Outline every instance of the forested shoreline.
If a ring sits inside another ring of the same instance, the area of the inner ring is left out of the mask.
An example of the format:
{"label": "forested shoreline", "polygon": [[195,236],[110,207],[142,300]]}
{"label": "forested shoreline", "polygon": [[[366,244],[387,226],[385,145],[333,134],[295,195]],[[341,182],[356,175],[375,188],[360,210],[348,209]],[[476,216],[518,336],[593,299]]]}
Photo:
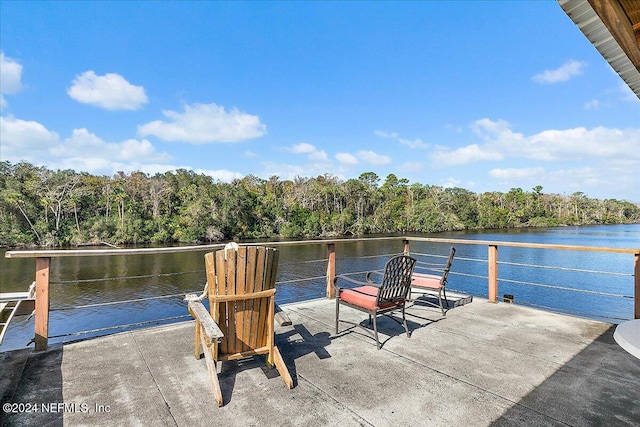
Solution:
{"label": "forested shoreline", "polygon": [[14,164],[0,161],[0,246],[69,246],[89,244],[206,243],[228,239],[325,237],[405,232],[423,232],[570,225],[640,223],[640,204],[612,199],[598,200],[579,192],[568,195],[546,194],[540,185],[528,191],[515,187],[507,192],[487,192],[479,194],[460,188],[450,188],[411,182],[391,174],[384,179],[372,172],[363,173],[356,179],[343,180],[330,174],[310,178],[298,177],[293,180],[281,180],[277,175],[265,180],[251,175],[226,183],[183,169],[151,176],[141,172],[126,174],[121,172],[113,176],[99,176],[67,170],[51,170],[24,162]]}

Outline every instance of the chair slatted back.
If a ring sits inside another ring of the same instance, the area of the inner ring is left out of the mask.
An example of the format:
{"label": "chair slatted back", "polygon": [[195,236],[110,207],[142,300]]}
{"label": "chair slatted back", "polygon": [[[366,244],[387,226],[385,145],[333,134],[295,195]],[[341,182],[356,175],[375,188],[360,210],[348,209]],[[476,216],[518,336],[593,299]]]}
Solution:
{"label": "chair slatted back", "polygon": [[222,250],[205,254],[205,263],[209,288],[209,298],[211,315],[220,328],[225,337],[216,350],[219,356],[246,353],[258,349],[264,350],[269,343],[269,335],[273,333],[274,295],[279,253],[277,249],[258,246],[242,246],[235,250]]}
{"label": "chair slatted back", "polygon": [[410,289],[411,283],[411,279],[416,262],[415,259],[406,255],[400,255],[392,258],[386,263],[384,271],[382,283],[378,293],[377,302],[377,306],[390,302],[396,302],[406,299]]}

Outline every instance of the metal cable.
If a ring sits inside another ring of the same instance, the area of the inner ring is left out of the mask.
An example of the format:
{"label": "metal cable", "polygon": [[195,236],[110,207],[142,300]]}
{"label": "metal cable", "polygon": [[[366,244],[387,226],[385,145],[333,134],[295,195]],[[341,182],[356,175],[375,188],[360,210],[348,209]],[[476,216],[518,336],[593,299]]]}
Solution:
{"label": "metal cable", "polygon": [[164,277],[197,273],[202,273],[206,270],[194,270],[187,272],[165,273],[161,273],[145,275],[128,276],[124,276],[105,278],[82,279],[51,282],[50,284],[60,285],[61,284],[77,283],[96,282],[112,281],[116,280],[131,279],[138,279],[154,277]]}
{"label": "metal cable", "polygon": [[100,303],[76,306],[57,308],[49,311],[61,311],[75,309],[80,309],[97,307],[129,303],[170,298],[179,297],[183,298],[185,296],[185,292],[177,294],[165,295],[152,297],[124,300],[115,301]]}
{"label": "metal cable", "polygon": [[546,266],[529,264],[508,262],[504,262],[498,261],[498,264],[505,265],[511,265],[523,267],[528,267],[546,269],[579,272],[583,272],[597,274],[615,275],[628,277],[632,277],[634,274],[616,272],[604,271],[593,270],[581,269],[577,269],[565,267],[551,266]]}
{"label": "metal cable", "polygon": [[109,327],[97,328],[89,330],[75,332],[64,334],[49,336],[49,338],[57,338],[71,336],[88,334],[90,333],[106,331],[106,330],[121,329],[129,327],[134,327],[143,325],[153,323],[161,322],[167,320],[174,320],[183,318],[188,317],[192,317],[189,315],[182,315],[170,317],[139,322],[122,325],[110,326]]}
{"label": "metal cable", "polygon": [[276,282],[276,285],[280,284],[291,283],[301,282],[322,279],[326,279],[326,275],[322,275],[324,276],[308,277],[310,278],[295,279],[280,281]]}
{"label": "metal cable", "polygon": [[504,282],[520,284],[528,285],[538,287],[571,291],[605,296],[627,298],[635,298],[632,296],[628,296],[626,295],[609,293],[590,290],[559,286],[542,284],[530,282],[513,280],[509,279],[499,279],[498,282]]}

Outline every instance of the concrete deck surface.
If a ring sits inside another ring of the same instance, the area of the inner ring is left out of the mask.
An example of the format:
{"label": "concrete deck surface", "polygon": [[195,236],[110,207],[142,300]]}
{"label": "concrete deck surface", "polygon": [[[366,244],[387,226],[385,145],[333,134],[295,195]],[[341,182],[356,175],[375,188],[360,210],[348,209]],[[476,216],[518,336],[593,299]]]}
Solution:
{"label": "concrete deck surface", "polygon": [[[409,310],[410,340],[400,326],[388,319],[379,321],[383,348],[377,351],[373,339],[343,324],[339,336],[333,336],[334,301],[326,300],[311,301],[282,307],[294,323],[289,327],[277,327],[277,342],[297,386],[289,391],[274,370],[265,369],[262,358],[224,364],[220,377],[225,403],[220,409],[215,404],[204,361],[193,358],[193,326],[191,322],[128,332],[50,348],[47,352],[34,353],[31,349],[1,353],[0,391],[3,403],[49,405],[60,412],[1,413],[3,426],[77,426],[383,426],[640,426],[640,361],[623,350],[612,339],[615,325],[571,317],[503,303],[494,305],[476,298],[473,303],[451,309],[444,318],[438,310],[417,306]],[[366,320],[362,313],[342,307],[344,316],[356,321]]]}

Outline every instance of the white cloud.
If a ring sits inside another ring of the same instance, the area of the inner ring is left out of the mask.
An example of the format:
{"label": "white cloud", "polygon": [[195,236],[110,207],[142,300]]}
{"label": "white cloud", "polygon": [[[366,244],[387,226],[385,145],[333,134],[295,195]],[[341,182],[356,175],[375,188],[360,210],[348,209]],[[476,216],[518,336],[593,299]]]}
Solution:
{"label": "white cloud", "polygon": [[431,159],[437,164],[441,166],[461,165],[481,161],[494,161],[503,159],[503,155],[492,147],[484,146],[480,146],[476,144],[470,145],[453,150],[443,147],[437,147],[436,151],[431,154]]}
{"label": "white cloud", "polygon": [[546,130],[530,136],[512,131],[507,122],[500,120],[481,119],[470,125],[474,132],[483,140],[483,144],[472,144],[459,148],[438,147],[430,156],[436,165],[461,165],[475,162],[519,158],[548,161],[598,159],[622,157],[640,159],[640,128],[623,130],[603,127],[588,129],[582,127],[562,130]]}
{"label": "white cloud", "polygon": [[155,136],[166,141],[179,141],[200,144],[223,142],[237,142],[260,137],[266,133],[266,126],[260,122],[260,117],[244,113],[234,108],[228,112],[221,106],[212,103],[210,104],[202,104],[186,105],[183,113],[167,110],[163,111],[163,115],[169,119],[167,122],[157,120],[138,127],[138,134],[142,136]]}
{"label": "white cloud", "polygon": [[11,58],[5,56],[3,52],[0,52],[0,92],[3,94],[14,94],[20,91],[23,86],[21,80],[23,66]]}
{"label": "white cloud", "polygon": [[373,151],[369,150],[361,150],[356,153],[357,157],[361,160],[370,164],[377,165],[382,165],[386,164],[391,163],[392,159],[388,156],[378,154]]}
{"label": "white cloud", "polygon": [[361,150],[354,154],[341,152],[336,154],[334,157],[343,165],[354,165],[363,162],[374,165],[382,165],[386,164],[391,163],[392,159],[388,156],[378,154],[373,151],[369,150]]}
{"label": "white cloud", "polygon": [[292,147],[292,152],[297,154],[304,153],[312,153],[316,151],[316,149],[313,145],[306,143],[299,143],[301,144],[297,144]]}
{"label": "white cloud", "polygon": [[620,157],[640,159],[640,128],[632,129],[622,129],[606,128],[601,126],[591,129],[587,129],[583,127],[563,130],[547,130],[527,138],[527,142],[522,153],[525,157],[547,160],[578,159],[591,158],[595,159]]}
{"label": "white cloud", "polygon": [[39,162],[44,158],[48,158],[48,148],[54,145],[58,140],[58,135],[36,121],[26,121],[9,116],[7,117],[0,117],[0,134],[2,137],[2,159],[14,162],[18,162],[23,160],[31,162]]}
{"label": "white cloud", "polygon": [[567,81],[573,77],[582,74],[582,69],[588,65],[584,62],[574,60],[570,60],[558,68],[553,70],[546,70],[539,74],[534,75],[532,79],[537,83],[542,84],[552,84]]}
{"label": "white cloud", "polygon": [[67,138],[60,144],[50,149],[50,153],[55,157],[66,158],[102,158],[109,162],[131,162],[143,158],[147,161],[152,162],[166,161],[170,159],[169,155],[165,153],[158,153],[153,146],[148,140],[142,140],[130,139],[117,143],[109,143],[104,141],[86,129],[74,129],[71,137]]}
{"label": "white cloud", "polygon": [[324,150],[319,150],[314,152],[309,155],[309,159],[316,161],[324,161],[328,160],[328,156]]}
{"label": "white cloud", "polygon": [[489,173],[490,176],[496,178],[506,180],[518,179],[527,178],[535,178],[544,175],[545,170],[541,167],[535,167],[533,168],[522,168],[492,169]]}
{"label": "white cloud", "polygon": [[354,165],[359,163],[359,160],[353,155],[349,153],[338,153],[334,156],[340,163],[348,165]]}
{"label": "white cloud", "polygon": [[109,110],[138,110],[144,104],[148,102],[144,87],[132,85],[120,75],[113,73],[109,73],[102,76],[97,76],[94,71],[87,71],[75,77],[67,92],[70,97],[78,102],[88,104]]}
{"label": "white cloud", "polygon": [[297,165],[286,164],[267,161],[262,163],[263,171],[261,174],[263,177],[278,176],[282,179],[293,179],[298,176],[313,176],[315,171],[310,168],[308,168]]}
{"label": "white cloud", "polygon": [[[578,191],[584,192],[591,197],[611,197],[604,194],[611,194],[610,186],[618,181],[619,177],[609,176],[605,178],[607,167],[602,164],[598,169],[588,166],[577,168],[562,169],[548,172],[547,183],[544,187],[551,187],[555,183],[562,182],[563,192],[571,193]],[[597,189],[599,186],[602,194],[595,195],[590,193],[590,189]],[[622,181],[617,184],[623,184]]]}
{"label": "white cloud", "polygon": [[443,188],[453,188],[458,187],[461,185],[462,181],[459,180],[452,177],[450,177],[446,179],[446,180],[442,185]]}
{"label": "white cloud", "polygon": [[320,162],[328,160],[328,156],[324,150],[318,150],[314,145],[306,143],[301,143],[295,145],[288,150],[295,154],[307,154],[308,159],[315,161]]}
{"label": "white cloud", "polygon": [[235,172],[224,169],[214,170],[197,169],[193,171],[198,174],[204,174],[210,176],[214,179],[224,182],[230,182],[236,179],[241,179],[245,176],[239,172]]}
{"label": "white cloud", "polygon": [[[121,142],[114,143],[106,142],[94,134],[85,129],[75,129],[70,137],[60,141],[58,134],[49,130],[43,125],[34,121],[27,121],[9,117],[0,117],[0,133],[2,137],[2,159],[16,163],[23,160],[38,165],[45,164],[50,169],[70,169],[97,174],[111,173],[117,170],[142,170],[138,159],[143,159],[147,162],[167,162],[171,157],[166,153],[159,153],[148,140],[129,139]],[[164,170],[171,170],[170,166]]]}
{"label": "white cloud", "polygon": [[398,134],[394,132],[390,132],[379,130],[374,130],[374,133],[375,135],[383,138],[396,139],[398,138]]}
{"label": "white cloud", "polygon": [[511,132],[509,127],[509,123],[505,121],[500,119],[495,121],[487,118],[483,118],[475,121],[470,126],[473,132],[484,139],[497,135],[510,134]]}
{"label": "white cloud", "polygon": [[589,110],[596,110],[600,108],[600,101],[596,99],[594,99],[584,104],[584,109]]}
{"label": "white cloud", "polygon": [[374,133],[377,136],[382,138],[391,139],[397,140],[400,144],[407,146],[411,148],[427,148],[429,145],[425,143],[420,139],[410,140],[403,138],[399,137],[396,132],[390,132],[379,130],[375,130]]}
{"label": "white cloud", "polygon": [[4,52],[0,52],[0,109],[6,108],[8,104],[3,96],[6,94],[14,94],[20,91],[24,87],[21,81],[23,66],[11,58],[4,55]]}
{"label": "white cloud", "polygon": [[421,139],[409,140],[401,138],[397,139],[402,145],[406,145],[410,148],[428,148],[429,146],[428,144],[424,143]]}

